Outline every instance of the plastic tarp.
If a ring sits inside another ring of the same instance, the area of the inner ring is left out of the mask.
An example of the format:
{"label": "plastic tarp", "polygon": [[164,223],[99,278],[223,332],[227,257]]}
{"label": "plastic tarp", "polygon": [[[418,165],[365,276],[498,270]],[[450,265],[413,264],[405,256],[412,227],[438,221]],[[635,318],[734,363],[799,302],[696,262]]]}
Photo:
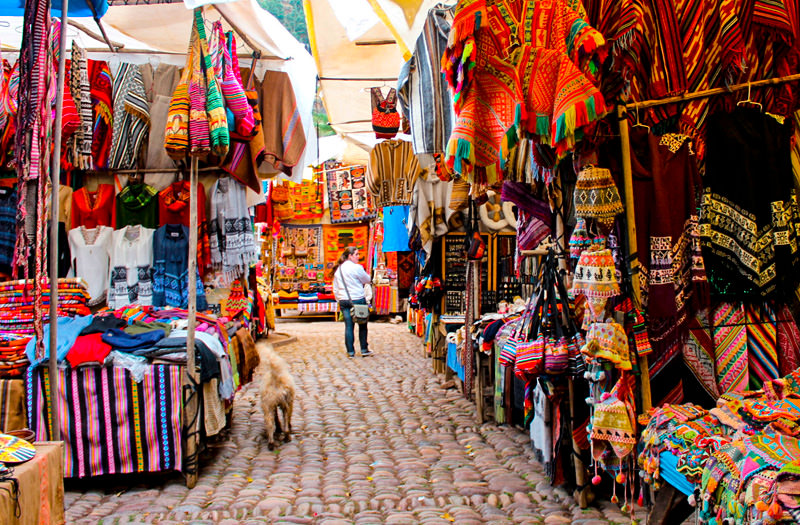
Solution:
{"label": "plastic tarp", "polygon": [[304,5],[312,48],[319,72],[323,102],[333,128],[349,143],[368,150],[375,144],[376,140],[371,128],[371,104],[369,88],[382,85],[385,95],[389,87],[396,87],[398,73],[413,49],[429,9],[438,2],[428,0],[305,0]]}
{"label": "plastic tarp", "polygon": [[[316,131],[312,121],[312,109],[316,93],[316,67],[313,59],[304,46],[293,37],[274,16],[259,6],[256,0],[237,0],[231,2],[205,7],[205,17],[208,22],[220,20],[226,30],[232,29],[225,17],[234,24],[241,66],[249,66],[249,62],[241,55],[250,55],[253,51],[238,32],[242,31],[267,60],[259,60],[257,71],[260,77],[265,69],[286,71],[290,76],[307,139],[304,158],[293,171],[292,180],[301,179],[304,165],[316,163]],[[104,42],[96,39],[74,26],[68,27],[68,48],[74,38],[81,47],[87,48],[92,59],[141,63],[152,60],[184,66],[194,13],[182,3],[169,4],[110,6],[102,22],[110,40],[116,45],[122,43],[125,53],[111,53]],[[18,49],[21,41],[21,17],[0,17],[0,41],[6,54],[8,49]],[[70,20],[97,34],[99,30],[92,18],[70,18]]]}
{"label": "plastic tarp", "polygon": [[[0,16],[23,16],[24,12],[25,0],[0,0]],[[82,17],[92,17],[93,13],[87,4],[85,0],[71,0],[68,5],[68,12],[69,16]],[[93,6],[99,18],[104,16],[108,8],[108,4],[107,0],[91,0]],[[55,0],[51,6],[51,12],[53,16],[61,16],[61,9],[62,5],[60,0]]]}

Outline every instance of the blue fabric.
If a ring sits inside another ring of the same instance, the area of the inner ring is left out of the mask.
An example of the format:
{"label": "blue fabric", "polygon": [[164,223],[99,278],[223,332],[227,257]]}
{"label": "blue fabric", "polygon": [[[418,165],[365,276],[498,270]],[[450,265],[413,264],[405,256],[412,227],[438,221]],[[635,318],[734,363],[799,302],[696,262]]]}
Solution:
{"label": "blue fabric", "polygon": [[383,208],[383,215],[384,233],[382,251],[384,252],[409,251],[409,238],[407,226],[410,207],[406,205],[399,205],[397,206],[387,206]]}
{"label": "blue fabric", "polygon": [[[154,269],[153,280],[153,306],[172,306],[184,309],[188,308],[188,227],[181,225],[174,225],[166,224],[157,229],[153,238]],[[203,284],[199,275],[199,271],[196,271],[196,306],[198,311],[204,311],[208,308]]]}
{"label": "blue fabric", "polygon": [[[351,356],[355,354],[354,345],[354,321],[351,314],[351,309],[353,304],[359,304],[363,305],[367,304],[365,298],[348,301],[340,301],[339,305],[345,324],[345,344],[347,352]],[[368,352],[368,323],[358,324],[359,330],[359,342],[362,353]]]}
{"label": "blue fabric", "polygon": [[447,351],[446,364],[452,371],[456,373],[459,378],[463,381],[465,380],[465,370],[463,366],[459,361],[458,357],[457,346],[455,343],[447,343]]}
{"label": "blue fabric", "polygon": [[684,475],[677,471],[678,459],[675,455],[670,452],[666,451],[660,454],[660,475],[662,479],[667,482],[676,489],[688,496],[694,493],[695,485],[689,482]]}
{"label": "blue fabric", "polygon": [[152,347],[164,338],[165,334],[164,330],[159,329],[147,332],[136,334],[129,334],[120,329],[109,329],[101,337],[103,341],[108,344],[115,350],[127,352]]}
{"label": "blue fabric", "polygon": [[[0,16],[17,16],[22,17],[24,13],[25,0],[0,0]],[[68,15],[71,17],[92,17],[93,15],[85,0],[70,0],[68,8]],[[108,4],[107,0],[90,0],[97,11],[98,18],[102,18],[106,13],[108,9]],[[61,17],[61,2],[56,0],[52,2],[51,11],[51,16]]]}
{"label": "blue fabric", "polygon": [[[59,317],[57,321],[57,346],[56,351],[57,361],[61,361],[65,359],[67,354],[74,344],[81,331],[92,323],[93,315],[88,316],[66,317]],[[26,354],[33,368],[46,361],[49,360],[50,336],[50,323],[44,325],[44,333],[45,357],[39,360],[35,359],[35,354],[36,338],[34,337],[26,344]]]}

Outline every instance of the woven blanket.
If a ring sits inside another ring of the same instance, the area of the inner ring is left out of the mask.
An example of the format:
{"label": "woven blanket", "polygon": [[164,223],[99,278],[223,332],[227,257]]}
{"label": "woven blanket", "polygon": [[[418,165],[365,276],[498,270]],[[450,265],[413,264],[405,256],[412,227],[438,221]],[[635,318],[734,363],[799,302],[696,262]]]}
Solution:
{"label": "woven blanket", "polygon": [[[326,267],[332,267],[346,247],[350,246],[354,246],[358,248],[360,255],[359,263],[369,272],[371,267],[371,263],[368,259],[368,246],[369,230],[367,225],[343,226],[335,226],[323,225],[323,244],[324,256]],[[326,272],[326,283],[332,283],[332,275]]]}
{"label": "woven blanket", "polygon": [[744,310],[741,304],[723,303],[715,310],[713,317],[714,331],[714,341],[716,362],[717,380],[721,392],[739,392],[747,390],[749,379],[747,344],[747,332],[744,326],[745,318]]}
{"label": "woven blanket", "polygon": [[285,264],[288,258],[292,257],[303,260],[301,263],[306,264],[312,264],[323,263],[325,260],[323,251],[322,226],[313,226],[281,224],[280,243],[281,251],[279,256]]}
{"label": "woven blanket", "polygon": [[318,219],[322,217],[323,213],[324,200],[322,179],[321,175],[315,173],[314,180],[305,180],[300,183],[289,182],[288,185],[291,197],[290,201],[294,209],[294,214],[293,219]]}
{"label": "woven blanket", "polygon": [[[328,191],[331,222],[335,223],[363,221],[376,217],[377,211],[372,202],[372,195],[367,191],[365,170],[364,166],[340,166],[336,163],[325,162],[324,168]],[[314,173],[321,173],[322,169],[316,168]]]}
{"label": "woven blanket", "polygon": [[142,382],[137,383],[126,369],[118,368],[59,369],[58,391],[53,391],[49,383],[49,372],[46,368],[30,369],[26,376],[28,425],[36,434],[36,439],[43,442],[50,439],[49,414],[52,409],[58,410],[62,437],[65,443],[64,477],[75,478],[111,474],[181,470],[183,461],[181,430],[182,421],[181,376],[183,368],[178,366],[152,365],[147,368]]}

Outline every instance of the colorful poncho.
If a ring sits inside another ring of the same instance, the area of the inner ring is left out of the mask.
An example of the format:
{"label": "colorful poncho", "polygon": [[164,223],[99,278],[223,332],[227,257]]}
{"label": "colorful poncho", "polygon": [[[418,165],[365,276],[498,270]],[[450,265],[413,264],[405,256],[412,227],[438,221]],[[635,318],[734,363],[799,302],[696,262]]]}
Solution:
{"label": "colorful poncho", "polygon": [[[560,156],[573,146],[579,129],[601,118],[608,110],[604,100],[589,78],[597,69],[597,63],[590,59],[605,42],[601,34],[587,25],[583,18],[563,0],[527,0],[514,4],[498,0],[463,0],[459,4],[450,34],[448,47],[442,59],[443,72],[454,93],[456,122],[448,147],[448,162],[456,171],[471,177],[476,167],[485,171],[489,184],[497,179],[501,162],[522,132],[537,137],[541,142],[552,145]],[[602,60],[605,53],[599,52],[596,58]]]}

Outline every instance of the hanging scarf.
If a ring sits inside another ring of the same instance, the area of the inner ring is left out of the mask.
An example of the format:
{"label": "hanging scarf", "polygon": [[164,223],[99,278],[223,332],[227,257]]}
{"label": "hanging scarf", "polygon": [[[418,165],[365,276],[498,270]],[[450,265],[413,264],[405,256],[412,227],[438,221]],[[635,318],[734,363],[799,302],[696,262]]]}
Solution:
{"label": "hanging scarf", "polygon": [[109,169],[130,169],[136,166],[138,155],[148,130],[150,121],[149,106],[146,96],[144,82],[138,66],[128,63],[122,63],[114,81],[113,90],[114,109],[113,122],[113,137],[109,161]]}
{"label": "hanging scarf", "polygon": [[188,136],[191,155],[196,156],[206,155],[210,150],[210,132],[208,115],[206,111],[206,100],[207,94],[206,83],[201,64],[202,59],[201,44],[197,27],[197,20],[192,29],[190,57],[191,61],[190,68],[190,79],[188,87],[189,108]]}
{"label": "hanging scarf", "polygon": [[196,51],[196,33],[193,28],[191,32],[190,41],[186,62],[183,72],[170,101],[165,132],[165,148],[168,154],[172,159],[179,160],[185,158],[189,150],[190,144],[190,79],[192,75],[193,56]]}
{"label": "hanging scarf", "polygon": [[235,123],[232,128],[240,137],[245,138],[251,137],[255,131],[255,123],[252,108],[249,104],[240,78],[234,73],[232,57],[236,48],[232,32],[227,40],[220,21],[216,21],[212,29],[212,33],[209,43],[209,52],[225,103],[233,118],[233,122],[229,122],[229,126]]}
{"label": "hanging scarf", "polygon": [[17,267],[23,265],[26,280],[29,274],[28,257],[33,256],[35,265],[33,321],[35,334],[37,338],[35,353],[37,359],[46,357],[43,337],[43,318],[44,312],[43,293],[47,283],[43,267],[46,254],[46,222],[48,185],[46,181],[49,171],[49,154],[51,143],[52,102],[55,97],[56,86],[50,29],[49,2],[40,0],[27,0],[25,5],[19,63],[20,76],[15,145],[19,191],[17,234],[13,266],[14,278],[17,278]]}
{"label": "hanging scarf", "polygon": [[222,274],[223,286],[232,282],[239,277],[245,274],[250,264],[256,259],[257,255],[249,212],[247,207],[245,187],[229,177],[218,179],[211,190],[210,236],[209,241],[211,252],[211,260],[213,269]]}
{"label": "hanging scarf", "polygon": [[197,8],[195,12],[195,25],[199,37],[202,62],[206,83],[206,108],[210,133],[210,143],[212,152],[221,159],[225,159],[230,143],[230,139],[225,109],[220,89],[209,54],[205,27],[203,19],[202,9]]}
{"label": "hanging scarf", "polygon": [[110,70],[107,63],[103,61],[88,60],[88,67],[93,118],[92,154],[95,168],[104,168],[108,166],[109,155],[111,148],[113,119],[112,80]]}
{"label": "hanging scarf", "polygon": [[93,126],[92,109],[86,52],[73,41],[70,78],[70,90],[80,121],[80,126],[73,135],[72,144],[72,164],[79,169],[92,169],[92,132]]}

